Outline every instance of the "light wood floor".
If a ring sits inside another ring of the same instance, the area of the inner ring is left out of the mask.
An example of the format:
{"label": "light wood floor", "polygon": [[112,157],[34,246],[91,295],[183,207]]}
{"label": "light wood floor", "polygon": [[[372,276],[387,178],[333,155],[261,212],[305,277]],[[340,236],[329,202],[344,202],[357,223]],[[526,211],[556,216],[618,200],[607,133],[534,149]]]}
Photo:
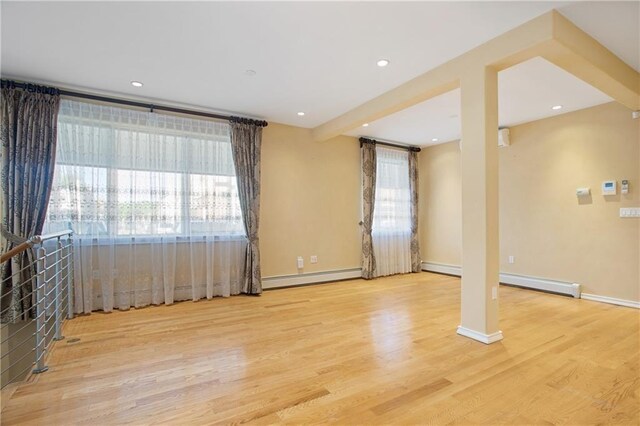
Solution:
{"label": "light wood floor", "polygon": [[67,323],[64,331],[67,339],[56,344],[49,360],[50,370],[15,391],[2,414],[2,424],[182,424],[243,423],[438,424],[525,424],[538,423],[571,424],[639,424],[640,388],[639,314],[637,310],[502,286],[501,290],[501,326],[506,339],[489,347],[455,334],[459,316],[459,278],[423,273],[366,281],[361,280],[264,292],[262,297],[235,297],[79,317]]}

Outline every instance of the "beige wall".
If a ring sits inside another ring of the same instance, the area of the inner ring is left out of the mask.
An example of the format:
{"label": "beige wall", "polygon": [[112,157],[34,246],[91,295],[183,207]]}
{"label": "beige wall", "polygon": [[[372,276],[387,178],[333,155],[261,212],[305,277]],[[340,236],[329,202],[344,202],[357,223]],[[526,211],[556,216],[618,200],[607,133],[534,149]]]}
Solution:
{"label": "beige wall", "polygon": [[[322,271],[356,268],[360,267],[360,229],[358,223],[360,219],[360,153],[357,138],[342,136],[323,142],[313,142],[310,129],[271,123],[263,132],[262,161],[260,237],[262,276],[266,277]],[[299,272],[296,265],[296,256],[304,256],[305,268]],[[311,264],[309,260],[310,255],[318,255],[318,264]]]}
{"label": "beige wall", "polygon": [[[640,120],[633,120],[629,110],[616,103],[603,105],[525,124],[511,128],[511,146],[500,150],[500,271],[510,273],[581,283],[584,292],[636,301],[640,300],[640,220],[619,218],[619,207],[640,206]],[[423,261],[460,265],[460,154],[457,141],[424,149],[420,155],[421,191],[421,244]],[[600,193],[602,180],[630,180],[630,194],[604,198]],[[579,202],[575,194],[576,187],[591,187],[592,195],[589,201]],[[515,264],[508,264],[508,255],[515,255]]]}
{"label": "beige wall", "polygon": [[421,255],[423,261],[454,265],[461,265],[462,245],[461,186],[461,162],[460,151],[458,142],[452,142],[438,145],[422,150],[419,155],[419,216],[419,224]]}

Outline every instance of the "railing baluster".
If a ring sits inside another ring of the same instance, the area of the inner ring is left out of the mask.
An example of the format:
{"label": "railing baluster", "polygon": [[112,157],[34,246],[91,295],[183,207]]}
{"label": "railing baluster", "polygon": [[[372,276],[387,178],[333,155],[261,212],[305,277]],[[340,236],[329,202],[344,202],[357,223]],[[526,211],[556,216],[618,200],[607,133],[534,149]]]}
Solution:
{"label": "railing baluster", "polygon": [[74,316],[73,300],[74,292],[74,255],[73,240],[72,238],[73,234],[69,234],[67,244],[67,258],[66,262],[67,270],[67,295],[68,299],[67,314],[67,319],[72,319]]}
{"label": "railing baluster", "polygon": [[42,246],[41,243],[36,252],[37,254],[37,261],[36,266],[37,276],[36,281],[37,285],[36,294],[36,344],[35,348],[36,358],[36,367],[33,371],[34,374],[38,374],[48,370],[48,367],[44,365],[45,341],[45,325],[46,321],[45,314],[45,280],[46,258],[46,250]]}
{"label": "railing baluster", "polygon": [[54,270],[55,278],[54,282],[55,288],[54,296],[55,298],[54,302],[55,310],[55,331],[54,340],[58,341],[64,339],[64,336],[61,335],[61,311],[60,298],[62,297],[61,286],[62,285],[61,278],[61,270],[60,266],[61,260],[61,255],[63,247],[60,237],[58,237],[57,240],[55,256],[55,266]]}

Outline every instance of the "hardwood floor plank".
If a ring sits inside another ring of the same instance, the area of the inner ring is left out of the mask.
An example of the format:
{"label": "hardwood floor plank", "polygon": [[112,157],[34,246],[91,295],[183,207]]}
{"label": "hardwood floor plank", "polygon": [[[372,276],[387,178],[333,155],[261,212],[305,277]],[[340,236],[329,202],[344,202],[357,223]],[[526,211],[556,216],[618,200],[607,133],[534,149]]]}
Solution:
{"label": "hardwood floor plank", "polygon": [[395,409],[400,408],[407,404],[411,404],[423,397],[438,391],[453,383],[444,378],[440,378],[417,389],[411,391],[375,406],[370,409],[377,415],[382,415]]}
{"label": "hardwood floor plank", "polygon": [[65,340],[55,343],[48,361],[50,370],[4,395],[1,425],[26,424],[227,424],[231,423],[282,424],[640,424],[640,311],[510,287],[500,289],[501,326],[506,339],[488,346],[455,334],[459,319],[460,279],[426,272],[365,281],[360,280],[268,291],[261,298],[239,296],[78,317],[64,324]]}

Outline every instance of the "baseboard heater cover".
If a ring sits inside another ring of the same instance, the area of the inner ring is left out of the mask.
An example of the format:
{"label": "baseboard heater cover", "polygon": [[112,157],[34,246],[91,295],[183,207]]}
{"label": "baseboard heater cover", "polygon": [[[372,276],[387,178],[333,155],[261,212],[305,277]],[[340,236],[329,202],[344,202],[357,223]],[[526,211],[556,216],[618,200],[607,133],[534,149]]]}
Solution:
{"label": "baseboard heater cover", "polygon": [[581,288],[580,284],[545,279],[504,273],[505,274],[500,274],[500,283],[510,285],[546,291],[554,293],[570,295],[575,298],[581,298]]}
{"label": "baseboard heater cover", "polygon": [[[580,284],[559,281],[533,277],[505,273],[501,273],[499,277],[500,283],[504,284],[511,285],[556,293],[569,295],[575,298],[580,298],[581,292]],[[432,272],[441,273],[458,276],[462,276],[462,271],[460,266],[451,265],[426,262],[422,262],[422,270]]]}
{"label": "baseboard heater cover", "polygon": [[360,278],[362,274],[361,268],[353,268],[347,269],[310,273],[296,274],[279,276],[263,277],[262,282],[263,289],[285,288],[286,287],[306,285],[351,279]]}
{"label": "baseboard heater cover", "polygon": [[422,270],[424,271],[440,273],[449,275],[458,276],[460,277],[462,274],[461,268],[460,266],[444,264],[427,262],[422,262]]}

